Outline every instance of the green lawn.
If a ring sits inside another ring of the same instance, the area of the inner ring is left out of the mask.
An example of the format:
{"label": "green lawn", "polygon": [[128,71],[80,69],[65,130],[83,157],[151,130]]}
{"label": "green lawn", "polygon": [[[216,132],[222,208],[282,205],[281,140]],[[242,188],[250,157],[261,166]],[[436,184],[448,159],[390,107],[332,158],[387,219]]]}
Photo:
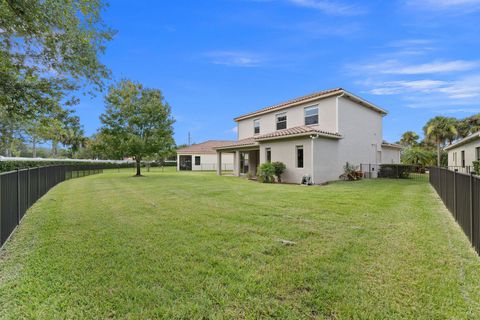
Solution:
{"label": "green lawn", "polygon": [[[480,319],[480,261],[461,232],[428,184],[423,181],[377,180],[335,183],[320,187],[306,187],[291,185],[265,185],[233,177],[218,177],[212,173],[178,173],[156,169],[143,178],[132,178],[133,169],[107,173],[68,181],[55,187],[32,208],[11,240],[0,253],[0,319],[67,319],[110,318],[133,319],[163,318],[190,319],[207,318],[358,319]],[[296,245],[284,245],[282,239],[294,241]]]}

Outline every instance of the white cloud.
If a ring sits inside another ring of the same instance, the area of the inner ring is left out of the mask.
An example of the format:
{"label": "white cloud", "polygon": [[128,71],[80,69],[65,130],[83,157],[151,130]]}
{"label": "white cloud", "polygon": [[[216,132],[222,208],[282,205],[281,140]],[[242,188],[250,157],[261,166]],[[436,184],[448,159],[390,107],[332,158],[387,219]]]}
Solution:
{"label": "white cloud", "polygon": [[480,0],[407,0],[406,3],[409,7],[418,9],[426,11],[435,11],[450,14],[468,14],[480,10]]}
{"label": "white cloud", "polygon": [[430,74],[454,72],[465,71],[471,70],[479,66],[479,63],[475,61],[455,60],[449,61],[440,61],[440,60],[422,64],[403,64],[397,60],[389,60],[381,62],[353,67],[362,70],[375,72],[383,74],[402,75],[411,75]]}
{"label": "white cloud", "polygon": [[326,0],[285,0],[290,3],[297,6],[318,10],[328,14],[337,15],[356,15],[363,14],[367,11],[363,8],[334,1]]}
{"label": "white cloud", "polygon": [[412,81],[392,81],[380,83],[376,88],[369,90],[370,93],[376,95],[388,95],[405,93],[409,91],[417,91],[427,93],[437,90],[447,84],[447,82],[438,80],[416,80]]}
{"label": "white cloud", "polygon": [[238,127],[236,126],[234,127],[233,127],[228,131],[231,133],[236,133],[234,134],[238,133]]}
{"label": "white cloud", "polygon": [[[478,106],[478,101],[480,98],[480,74],[473,76],[468,76],[455,80],[435,80],[391,81],[375,83],[371,82],[367,85],[372,88],[367,91],[375,95],[400,95],[406,102],[405,106],[416,109],[421,108],[443,108],[449,106]],[[449,109],[452,110],[460,110],[458,109]]]}
{"label": "white cloud", "polygon": [[259,55],[251,53],[246,52],[234,51],[214,51],[206,53],[206,56],[211,59],[211,63],[221,65],[237,67],[256,67],[260,66],[263,60]]}

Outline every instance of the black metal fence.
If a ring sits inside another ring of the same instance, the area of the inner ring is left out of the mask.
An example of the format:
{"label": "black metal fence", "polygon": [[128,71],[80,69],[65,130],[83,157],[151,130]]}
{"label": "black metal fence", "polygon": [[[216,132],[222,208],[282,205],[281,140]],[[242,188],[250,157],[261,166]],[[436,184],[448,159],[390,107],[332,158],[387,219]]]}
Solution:
{"label": "black metal fence", "polygon": [[33,204],[53,187],[63,181],[70,179],[103,172],[104,165],[99,164],[97,165],[61,165],[23,169],[9,172],[0,173],[0,247],[6,242],[21,220],[29,207]]}
{"label": "black metal fence", "polygon": [[427,182],[428,180],[429,168],[424,166],[417,165],[397,164],[359,164],[359,170],[363,172],[363,177],[366,179],[384,178],[395,179],[404,179],[424,181]]}
{"label": "black metal fence", "polygon": [[473,175],[450,170],[446,168],[431,167],[430,170],[430,182],[446,206],[469,239],[476,251],[480,254],[480,177]]}

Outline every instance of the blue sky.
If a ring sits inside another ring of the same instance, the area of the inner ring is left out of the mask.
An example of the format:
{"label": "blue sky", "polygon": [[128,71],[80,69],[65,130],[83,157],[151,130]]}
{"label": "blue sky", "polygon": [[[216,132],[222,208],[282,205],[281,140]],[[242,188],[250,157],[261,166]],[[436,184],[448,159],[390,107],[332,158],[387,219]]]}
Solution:
{"label": "blue sky", "polygon": [[[110,6],[104,14],[106,23],[119,32],[107,46],[107,51],[101,60],[112,70],[114,80],[126,78],[141,82],[148,87],[161,89],[172,107],[175,124],[175,139],[178,144],[186,143],[188,131],[195,143],[210,139],[236,139],[234,117],[281,101],[328,88],[342,87],[388,110],[390,114],[384,118],[384,139],[395,142],[404,131],[413,130],[420,133],[423,125],[430,118],[437,115],[463,117],[480,112],[480,0],[380,0],[362,1],[332,0],[233,0],[177,1],[111,0]],[[88,135],[95,133],[100,124],[98,117],[104,110],[103,97],[92,98],[84,97],[76,109]]]}

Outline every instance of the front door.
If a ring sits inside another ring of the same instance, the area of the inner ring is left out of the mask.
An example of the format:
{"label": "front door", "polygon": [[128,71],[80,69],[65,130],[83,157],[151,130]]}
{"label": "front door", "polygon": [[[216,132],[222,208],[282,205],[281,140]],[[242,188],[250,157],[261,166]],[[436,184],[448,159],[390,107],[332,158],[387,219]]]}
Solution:
{"label": "front door", "polygon": [[182,171],[191,171],[192,169],[192,156],[188,155],[180,155],[179,160],[179,169]]}

